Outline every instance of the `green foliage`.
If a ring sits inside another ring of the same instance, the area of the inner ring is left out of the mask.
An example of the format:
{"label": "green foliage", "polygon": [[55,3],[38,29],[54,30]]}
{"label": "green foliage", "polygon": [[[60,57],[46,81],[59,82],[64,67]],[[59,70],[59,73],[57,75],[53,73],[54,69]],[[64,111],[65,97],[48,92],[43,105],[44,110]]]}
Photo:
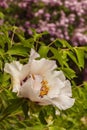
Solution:
{"label": "green foliage", "polygon": [[23,46],[24,45],[15,45],[11,47],[7,52],[8,55],[12,55],[23,56],[28,56],[28,53],[29,49],[28,48]]}
{"label": "green foliage", "polygon": [[40,46],[39,51],[38,51],[40,55],[40,56],[46,58],[47,56],[48,50],[49,52],[49,48],[50,47],[44,45]]}
{"label": "green foliage", "polygon": [[[40,34],[37,34],[34,30],[34,33],[32,37],[28,39],[24,37],[24,35],[17,27],[3,26],[0,31],[0,130],[4,129],[5,130],[12,130],[10,129],[19,130],[25,130],[23,129],[30,130],[39,130],[37,129],[44,130],[86,130],[87,128],[87,113],[86,115],[87,107],[87,83],[82,81],[83,85],[77,86],[77,83],[75,79],[79,80],[77,75],[78,71],[75,70],[77,70],[81,71],[84,67],[85,63],[84,64],[84,59],[87,52],[87,46],[81,47],[74,47],[64,40],[60,39],[57,39],[48,45],[42,41],[41,42],[41,38],[45,35],[44,33]],[[20,60],[23,64],[27,63],[31,47],[37,50],[40,55],[41,59],[43,57],[50,59],[55,59],[58,65],[58,70],[62,70],[68,79],[72,81],[73,91],[73,97],[75,97],[76,103],[75,101],[75,105],[71,108],[65,111],[60,111],[59,113],[61,114],[57,115],[56,112],[58,111],[55,107],[51,106],[46,106],[42,107],[37,104],[38,103],[33,103],[30,101],[26,99],[20,98],[17,97],[15,93],[12,92],[11,78],[8,74],[4,73],[4,67],[5,63],[10,62],[14,60]],[[75,66],[75,68],[72,67]],[[9,34],[10,31],[10,36]]]}
{"label": "green foliage", "polygon": [[0,19],[4,19],[4,15],[1,11],[0,14]]}
{"label": "green foliage", "polygon": [[77,59],[80,67],[84,68],[84,58],[85,52],[84,54],[84,49],[78,49],[80,48],[77,49],[75,48]]}

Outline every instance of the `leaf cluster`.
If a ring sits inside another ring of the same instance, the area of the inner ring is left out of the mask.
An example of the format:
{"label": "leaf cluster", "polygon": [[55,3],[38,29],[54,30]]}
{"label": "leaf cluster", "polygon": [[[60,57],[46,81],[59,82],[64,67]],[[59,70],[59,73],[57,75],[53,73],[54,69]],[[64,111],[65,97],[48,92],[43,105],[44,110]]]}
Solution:
{"label": "leaf cluster", "polygon": [[[67,130],[65,129],[74,130],[80,130],[78,129],[85,130],[87,126],[85,122],[87,121],[87,116],[86,112],[87,108],[86,101],[87,103],[87,82],[83,83],[83,86],[76,87],[77,83],[75,82],[74,77],[78,79],[77,74],[79,69],[80,72],[84,67],[85,63],[85,56],[87,52],[87,46],[79,47],[75,47],[71,46],[68,42],[62,39],[57,39],[51,43],[47,44],[42,41],[42,37],[48,33],[46,32],[39,34],[37,34],[33,29],[33,34],[31,38],[26,38],[23,32],[18,28],[14,26],[9,26],[3,25],[0,29],[0,129],[9,130],[13,129],[15,130],[19,129],[20,130],[28,129],[33,130],[38,130],[38,128],[42,130]],[[11,79],[10,75],[4,73],[4,67],[5,63],[10,62],[14,60],[18,60],[23,64],[27,63],[28,59],[29,59],[29,55],[31,48],[33,48],[40,54],[40,58],[46,58],[51,60],[55,60],[58,65],[57,71],[58,70],[62,70],[68,79],[71,80],[73,88],[73,97],[75,97],[76,101],[74,106],[70,109],[65,111],[59,112],[60,114],[58,115],[56,114],[57,110],[55,107],[51,106],[47,106],[43,107],[26,99],[20,98],[17,97],[16,94],[11,91],[12,90]],[[86,119],[83,122],[82,119]]]}

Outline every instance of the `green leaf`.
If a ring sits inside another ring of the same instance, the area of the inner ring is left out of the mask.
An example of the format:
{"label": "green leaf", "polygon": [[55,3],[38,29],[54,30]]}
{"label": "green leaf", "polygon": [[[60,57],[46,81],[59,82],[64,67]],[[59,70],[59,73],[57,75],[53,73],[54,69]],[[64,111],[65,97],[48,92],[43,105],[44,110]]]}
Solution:
{"label": "green leaf", "polygon": [[63,66],[63,62],[62,55],[61,51],[56,49],[52,47],[50,47],[50,49],[54,56],[52,57],[57,60],[61,66]]}
{"label": "green leaf", "polygon": [[39,118],[42,124],[46,125],[47,123],[45,119],[45,118],[47,115],[47,113],[45,109],[43,110],[41,110],[39,114]]}
{"label": "green leaf", "polygon": [[[41,125],[34,125],[34,127],[27,127],[26,130],[49,130],[47,128],[40,124]],[[23,130],[24,130],[24,129],[23,128]]]}
{"label": "green leaf", "polygon": [[4,15],[1,11],[0,14],[0,19],[4,19]]}
{"label": "green leaf", "polygon": [[4,69],[3,68],[3,62],[0,58],[0,70]]}
{"label": "green leaf", "polygon": [[21,46],[23,45],[15,45],[7,51],[7,54],[12,55],[24,56],[28,56],[28,51],[30,50],[26,47]]}
{"label": "green leaf", "polygon": [[[69,51],[67,52],[68,55],[72,60],[79,67],[79,63],[78,62],[77,59],[74,53]],[[80,68],[79,68],[80,69]]]}
{"label": "green leaf", "polygon": [[87,46],[81,46],[80,48],[87,52]]}
{"label": "green leaf", "polygon": [[66,130],[66,129],[61,127],[55,126],[51,126],[50,125],[49,130]]}
{"label": "green leaf", "polygon": [[25,117],[26,118],[30,117],[28,116],[29,106],[27,101],[26,100],[22,106],[22,109],[24,113]]}
{"label": "green leaf", "polygon": [[41,33],[37,33],[35,29],[31,29],[33,33],[33,38],[35,43],[38,39],[39,40],[43,35],[49,34],[47,33],[49,32],[45,31]]}
{"label": "green leaf", "polygon": [[34,45],[34,39],[33,38],[25,39],[24,36],[21,35],[16,33],[20,40],[22,45],[25,47],[31,48],[35,48],[34,47],[33,43]]}
{"label": "green leaf", "polygon": [[26,41],[26,39],[22,41],[21,40],[21,45],[22,43],[24,47],[33,48],[34,48],[34,42],[33,38],[28,39]]}
{"label": "green leaf", "polygon": [[4,50],[6,46],[6,48],[9,48],[11,47],[11,40],[9,36],[9,34],[7,30],[6,31],[4,27],[3,26],[3,31],[1,31],[0,38],[0,45]]}
{"label": "green leaf", "polygon": [[47,54],[49,50],[49,47],[44,45],[42,46],[40,46],[39,51],[40,56],[43,57],[47,57]]}
{"label": "green leaf", "polygon": [[83,68],[84,68],[84,50],[79,48],[75,48],[74,50],[75,50],[78,61],[79,66]]}
{"label": "green leaf", "polygon": [[10,75],[6,73],[0,73],[0,83],[2,87],[7,87],[9,83]]}
{"label": "green leaf", "polygon": [[[6,95],[5,91],[4,91],[0,92],[0,106],[2,106],[2,110],[1,109],[0,114],[2,113],[2,112],[8,105],[7,99],[7,95]],[[0,89],[1,90],[1,87]]]}
{"label": "green leaf", "polygon": [[1,34],[0,35],[0,46],[4,49],[6,41],[5,36],[3,33]]}
{"label": "green leaf", "polygon": [[0,48],[0,55],[2,58],[4,54],[4,50]]}
{"label": "green leaf", "polygon": [[62,39],[59,39],[58,37],[57,41],[61,44],[64,46],[62,47],[67,47],[71,50],[73,50],[73,48],[66,40]]}
{"label": "green leaf", "polygon": [[65,67],[69,68],[68,61],[69,60],[67,56],[67,51],[63,50],[61,50],[61,53],[64,66],[67,66]]}
{"label": "green leaf", "polygon": [[54,43],[56,47],[61,48],[63,47],[62,43],[58,41],[60,40],[57,39],[51,43]]}
{"label": "green leaf", "polygon": [[1,114],[1,119],[0,120],[2,120],[9,115],[17,110],[18,110],[19,107],[23,104],[23,100],[22,100],[18,98],[19,99],[12,99],[11,102],[13,102],[9,105],[8,106],[4,111],[3,109],[3,112]]}
{"label": "green leaf", "polygon": [[70,68],[62,68],[60,69],[64,72],[65,76],[69,79],[72,79],[76,77],[75,71]]}

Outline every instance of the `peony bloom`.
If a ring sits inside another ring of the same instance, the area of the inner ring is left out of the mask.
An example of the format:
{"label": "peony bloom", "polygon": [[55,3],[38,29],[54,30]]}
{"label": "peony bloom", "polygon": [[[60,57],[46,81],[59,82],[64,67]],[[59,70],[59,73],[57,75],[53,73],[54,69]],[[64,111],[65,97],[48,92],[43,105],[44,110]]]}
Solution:
{"label": "peony bloom", "polygon": [[65,79],[65,77],[62,71],[58,71],[54,70],[57,68],[56,62],[52,60],[50,60],[43,58],[39,60],[37,60],[35,59],[41,56],[34,50],[32,48],[31,51],[29,61],[27,64],[23,65],[18,62],[20,61],[14,61],[11,63],[6,63],[5,66],[4,71],[8,73],[12,76],[13,90],[13,92],[17,92],[17,95],[20,97],[28,98],[33,101],[38,103],[40,105],[49,105],[51,104],[57,107],[62,110],[68,109],[69,108],[73,105],[75,100],[72,98],[72,94],[70,81]]}

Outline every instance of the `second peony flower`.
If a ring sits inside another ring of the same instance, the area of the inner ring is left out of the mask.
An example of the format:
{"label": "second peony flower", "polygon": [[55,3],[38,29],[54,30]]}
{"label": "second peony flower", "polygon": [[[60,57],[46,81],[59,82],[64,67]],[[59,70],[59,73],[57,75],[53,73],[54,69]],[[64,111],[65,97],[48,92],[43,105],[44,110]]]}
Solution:
{"label": "second peony flower", "polygon": [[44,59],[46,58],[37,59],[35,59],[40,57],[40,55],[33,49],[31,49],[29,60],[29,61],[27,64],[23,65],[18,61],[14,61],[11,63],[6,63],[5,66],[4,71],[8,73],[12,76],[13,92],[17,92],[17,95],[20,97],[29,98],[31,101],[36,102],[40,105],[49,105],[51,104],[57,107],[61,110],[64,110],[69,108],[72,107],[75,101],[76,100],[72,98],[72,92],[71,85],[70,81],[66,79],[62,71],[57,71],[56,68],[57,68],[56,61],[52,60]]}

